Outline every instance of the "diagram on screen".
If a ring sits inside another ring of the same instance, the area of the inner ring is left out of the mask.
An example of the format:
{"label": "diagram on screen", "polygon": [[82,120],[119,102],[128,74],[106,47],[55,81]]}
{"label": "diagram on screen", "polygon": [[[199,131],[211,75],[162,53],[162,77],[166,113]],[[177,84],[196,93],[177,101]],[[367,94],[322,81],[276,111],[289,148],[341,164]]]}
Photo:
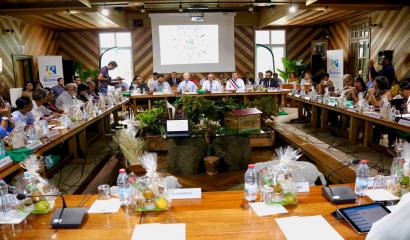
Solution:
{"label": "diagram on screen", "polygon": [[218,54],[218,25],[161,25],[159,26],[161,65],[187,64],[210,63],[218,63],[219,59]]}

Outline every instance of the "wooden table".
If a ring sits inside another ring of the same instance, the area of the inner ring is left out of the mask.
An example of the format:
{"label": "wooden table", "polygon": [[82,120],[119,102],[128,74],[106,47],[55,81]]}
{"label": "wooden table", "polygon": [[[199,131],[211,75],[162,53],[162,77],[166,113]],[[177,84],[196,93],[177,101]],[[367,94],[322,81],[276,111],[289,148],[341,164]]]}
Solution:
{"label": "wooden table", "polygon": [[[130,101],[127,99],[122,102],[114,106],[107,109],[100,114],[86,121],[82,121],[76,122],[69,129],[65,129],[59,130],[59,134],[53,136],[49,139],[42,140],[43,145],[38,148],[34,151],[34,154],[41,155],[48,151],[54,147],[64,142],[68,142],[68,146],[70,154],[77,158],[77,151],[79,147],[84,153],[86,152],[87,144],[86,128],[92,125],[98,123],[99,135],[103,135],[109,132],[111,126],[110,119],[110,115],[113,114],[114,116],[114,122],[118,120],[118,113],[122,108],[123,105],[128,103]],[[5,177],[14,172],[21,169],[20,164],[14,162],[0,168],[0,177]]]}
{"label": "wooden table", "polygon": [[[201,239],[213,239],[255,239],[259,240],[270,239],[284,239],[284,236],[275,221],[274,217],[305,216],[322,215],[336,230],[344,239],[364,239],[366,235],[359,235],[345,222],[336,220],[330,214],[339,207],[343,207],[348,205],[336,206],[325,200],[321,193],[321,186],[310,187],[310,193],[299,193],[298,198],[299,204],[294,206],[285,206],[290,213],[281,215],[261,217],[257,217],[253,211],[242,207],[243,201],[243,191],[221,192],[204,192],[201,199],[185,200],[173,200],[171,210],[166,212],[146,213],[142,214],[136,213],[129,209],[121,209],[119,213],[113,214],[90,214],[84,225],[81,229],[61,230],[50,229],[48,225],[51,214],[41,215],[30,215],[24,223],[14,226],[14,233],[10,225],[1,225],[2,235],[11,239],[99,239],[117,239],[122,240],[131,238],[134,226],[140,223],[186,223],[186,240]],[[77,206],[85,196],[71,196],[66,197],[68,206]],[[85,206],[89,207],[97,196],[86,196]],[[358,199],[358,204],[367,203],[368,199]],[[57,206],[62,203],[57,199]]]}
{"label": "wooden table", "polygon": [[[319,128],[318,122],[320,118],[320,128],[325,129],[327,128],[328,120],[328,112],[331,111],[337,112],[350,119],[349,134],[349,141],[356,145],[357,141],[357,137],[359,125],[359,121],[364,121],[364,131],[363,144],[366,148],[371,140],[372,134],[372,124],[381,125],[393,129],[409,133],[410,131],[410,127],[387,119],[381,119],[375,118],[359,112],[355,112],[345,109],[328,105],[314,101],[305,99],[300,97],[292,96],[288,95],[287,98],[297,101],[299,110],[304,108],[304,104],[311,105],[311,126],[314,128]],[[302,111],[298,111],[299,114]]]}
{"label": "wooden table", "polygon": [[228,92],[216,93],[194,94],[181,94],[175,93],[171,94],[151,95],[147,94],[143,95],[130,96],[131,103],[131,107],[135,112],[137,108],[137,101],[148,101],[148,109],[151,109],[152,101],[160,100],[186,96],[198,97],[213,98],[238,97],[242,97],[245,104],[248,100],[253,97],[268,96],[275,96],[277,102],[281,102],[284,107],[286,98],[285,95],[292,91],[288,89],[282,89],[284,90],[269,92],[250,92],[236,93]]}

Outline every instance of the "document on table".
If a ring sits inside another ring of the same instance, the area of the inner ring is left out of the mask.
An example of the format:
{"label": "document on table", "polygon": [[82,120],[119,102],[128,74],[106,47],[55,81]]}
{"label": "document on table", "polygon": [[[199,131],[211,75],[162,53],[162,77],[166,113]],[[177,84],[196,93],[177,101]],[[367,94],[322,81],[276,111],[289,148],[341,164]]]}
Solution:
{"label": "document on table", "polygon": [[279,226],[285,236],[287,240],[304,240],[309,239],[332,240],[344,240],[335,229],[320,215],[317,216],[299,217],[298,216],[282,218],[276,218],[275,220]]}
{"label": "document on table", "polygon": [[4,213],[0,213],[0,224],[20,224],[30,213],[31,212],[13,211],[9,211],[11,212]]}
{"label": "document on table", "polygon": [[169,189],[168,194],[169,198],[172,199],[201,199],[201,188],[181,188],[179,189]]}
{"label": "document on table", "polygon": [[366,190],[366,194],[371,200],[376,201],[390,201],[399,200],[400,198],[394,195],[388,191],[384,189],[371,189],[367,191]]}
{"label": "document on table", "polygon": [[164,224],[154,223],[152,224],[140,224],[135,226],[131,240],[151,240],[156,239],[177,240],[186,240],[186,227],[185,223],[179,224]]}
{"label": "document on table", "polygon": [[88,212],[89,213],[117,213],[119,210],[121,206],[121,203],[119,199],[116,198],[112,198],[108,200],[96,200],[89,209]]}
{"label": "document on table", "polygon": [[253,210],[258,217],[269,216],[269,215],[280,214],[288,213],[288,211],[282,205],[278,204],[276,204],[268,205],[263,202],[256,202],[254,203],[250,203],[250,205]]}

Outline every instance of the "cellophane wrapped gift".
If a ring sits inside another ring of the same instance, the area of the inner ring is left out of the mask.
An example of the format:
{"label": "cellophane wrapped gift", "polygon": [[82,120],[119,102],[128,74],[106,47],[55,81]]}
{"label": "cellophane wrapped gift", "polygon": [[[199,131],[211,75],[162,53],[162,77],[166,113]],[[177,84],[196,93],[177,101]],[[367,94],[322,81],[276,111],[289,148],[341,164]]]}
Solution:
{"label": "cellophane wrapped gift", "polygon": [[139,178],[131,177],[135,179],[130,179],[130,183],[135,187],[134,199],[136,203],[136,207],[137,211],[158,211],[167,210],[170,204],[167,193],[167,187],[163,179],[158,175],[157,170],[157,153],[149,153],[145,152],[140,158],[141,163],[146,171],[146,175]]}
{"label": "cellophane wrapped gift", "polygon": [[296,183],[295,168],[299,168],[299,166],[292,164],[291,165],[292,161],[296,161],[301,156],[300,151],[287,146],[286,148],[281,147],[276,150],[277,155],[279,160],[279,164],[273,165],[268,167],[267,169],[260,173],[262,181],[258,182],[264,186],[259,186],[261,190],[266,185],[273,188],[272,198],[271,203],[278,204],[286,205],[297,204],[297,192]]}
{"label": "cellophane wrapped gift", "polygon": [[55,197],[43,197],[40,195],[53,195],[58,194],[58,189],[54,185],[50,184],[47,180],[40,176],[39,172],[42,168],[42,158],[35,155],[30,155],[24,162],[20,163],[21,167],[25,170],[23,177],[17,187],[18,191],[35,196],[25,200],[27,204],[33,203],[34,207],[33,212],[36,213],[46,213],[54,207],[55,203]]}
{"label": "cellophane wrapped gift", "polygon": [[16,149],[24,147],[26,144],[28,139],[25,131],[26,123],[21,121],[19,121],[15,123],[15,127],[12,132],[11,136],[11,140],[13,147],[13,149]]}

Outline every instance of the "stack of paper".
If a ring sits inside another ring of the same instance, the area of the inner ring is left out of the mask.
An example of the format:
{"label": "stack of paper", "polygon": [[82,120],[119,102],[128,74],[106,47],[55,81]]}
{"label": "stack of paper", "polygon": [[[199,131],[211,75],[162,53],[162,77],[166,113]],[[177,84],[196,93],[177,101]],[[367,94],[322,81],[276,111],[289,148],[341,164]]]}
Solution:
{"label": "stack of paper", "polygon": [[112,198],[108,200],[96,200],[89,209],[88,212],[89,213],[114,213],[118,212],[121,206],[121,203],[119,199],[115,198]]}
{"label": "stack of paper", "polygon": [[156,223],[152,224],[140,224],[135,226],[131,240],[151,240],[156,239],[177,240],[185,240],[186,238],[185,227],[186,229],[185,223],[181,224],[161,224]]}
{"label": "stack of paper", "polygon": [[287,240],[303,240],[310,239],[333,240],[344,240],[338,233],[323,217],[319,215],[320,216],[296,217],[276,218],[275,220],[281,229],[285,236]]}
{"label": "stack of paper", "polygon": [[260,217],[277,214],[281,214],[288,213],[288,211],[281,205],[277,204],[271,205],[267,205],[263,202],[256,202],[254,203],[250,203],[250,205],[258,217]]}

